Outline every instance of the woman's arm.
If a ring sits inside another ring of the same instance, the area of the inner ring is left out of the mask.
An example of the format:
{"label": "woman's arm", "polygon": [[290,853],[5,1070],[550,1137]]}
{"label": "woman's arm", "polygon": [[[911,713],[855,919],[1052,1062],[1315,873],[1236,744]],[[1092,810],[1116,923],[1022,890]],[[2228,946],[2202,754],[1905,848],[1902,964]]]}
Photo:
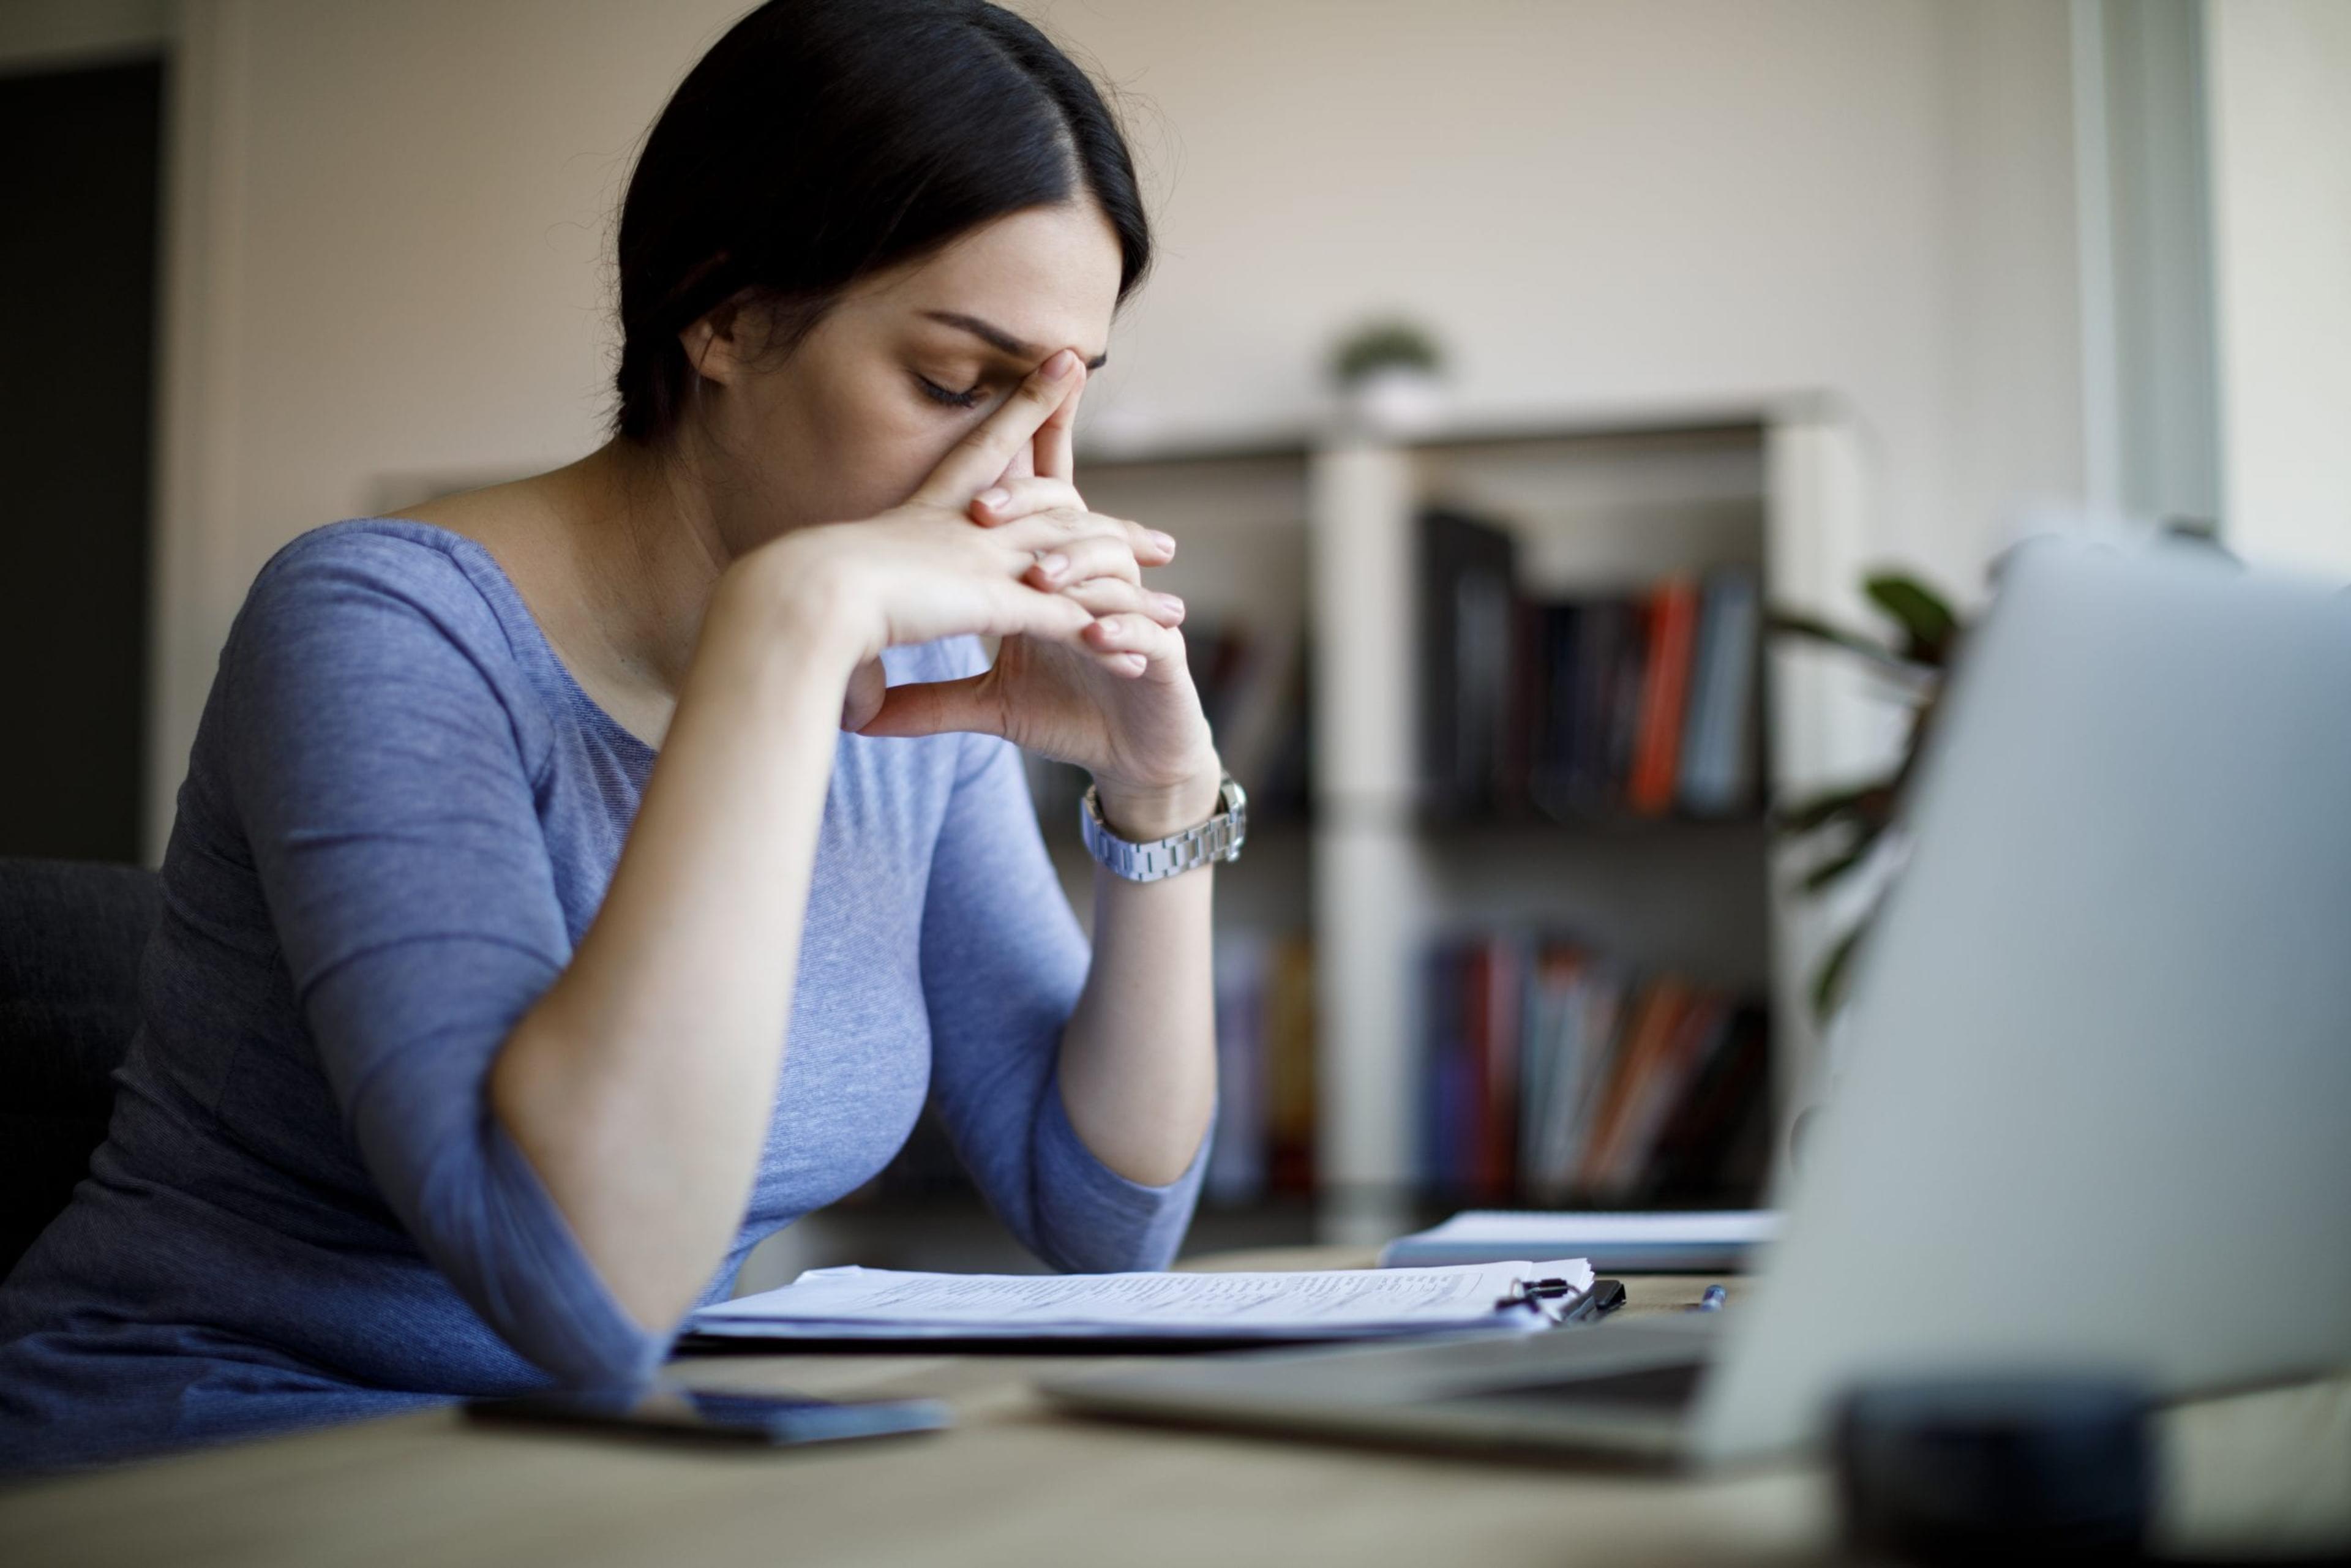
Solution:
{"label": "woman's arm", "polygon": [[809,580],[773,582],[793,564],[779,553],[723,581],[634,825],[600,911],[561,976],[509,1036],[490,1074],[491,1106],[538,1174],[612,1295],[641,1325],[667,1326],[695,1300],[734,1239],[772,1110],[819,830],[835,749],[841,693],[862,651],[839,601],[808,595]]}
{"label": "woman's arm", "polygon": [[[1186,665],[1180,601],[1143,587],[1138,564],[1172,558],[1171,538],[1088,512],[1073,483],[1072,397],[1037,430],[1025,463],[970,503],[970,517],[987,532],[1026,526],[1040,517],[1112,526],[1060,550],[1061,591],[1096,615],[1077,650],[1008,638],[990,670],[962,681],[890,688],[863,733],[916,735],[956,729],[994,735],[1092,770],[1109,826],[1134,842],[1164,837],[1206,821],[1215,810],[1222,770]],[[1096,868],[1094,949],[1082,992],[1061,1036],[1058,1078],[1070,1123],[1092,1154],[1119,1176],[1149,1187],[1172,1183],[1193,1161],[1207,1133],[1216,1097],[1210,920],[1214,873],[1207,867],[1150,884],[1134,884]]]}
{"label": "woman's arm", "polygon": [[[1131,1180],[1151,1186],[1170,1184],[1190,1166],[1207,1130],[1216,1096],[1211,943],[1212,867],[1151,883],[1130,883],[1098,864],[1093,871],[1093,956],[1083,992],[1062,1037],[1060,1063],[1061,1089],[1071,1124],[1102,1163]],[[1217,808],[1220,778],[1212,772],[1177,788],[1139,796],[1102,790],[1104,821],[1113,832],[1134,842],[1163,838],[1208,820]]]}
{"label": "woman's arm", "polygon": [[714,600],[662,754],[601,908],[561,976],[510,1034],[490,1073],[491,1105],[532,1165],[614,1297],[640,1324],[666,1327],[694,1301],[733,1240],[773,1110],[821,813],[850,677],[887,646],[974,632],[1070,645],[1094,618],[1072,598],[1023,583],[1046,544],[1063,549],[1116,529],[1043,518],[999,530],[973,529],[962,515],[973,491],[992,480],[1061,402],[1069,382],[1038,372],[994,419],[974,431],[901,512],[873,521],[803,529],[749,554],[729,570]]}

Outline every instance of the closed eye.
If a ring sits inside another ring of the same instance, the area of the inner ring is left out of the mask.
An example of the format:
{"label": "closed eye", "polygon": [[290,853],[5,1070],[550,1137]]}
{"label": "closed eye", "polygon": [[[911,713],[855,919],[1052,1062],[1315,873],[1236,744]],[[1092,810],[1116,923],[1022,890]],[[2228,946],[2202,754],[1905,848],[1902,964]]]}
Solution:
{"label": "closed eye", "polygon": [[986,383],[977,383],[967,390],[957,392],[941,386],[920,374],[916,374],[915,379],[922,392],[932,400],[941,404],[960,409],[969,409],[977,405],[981,399]]}

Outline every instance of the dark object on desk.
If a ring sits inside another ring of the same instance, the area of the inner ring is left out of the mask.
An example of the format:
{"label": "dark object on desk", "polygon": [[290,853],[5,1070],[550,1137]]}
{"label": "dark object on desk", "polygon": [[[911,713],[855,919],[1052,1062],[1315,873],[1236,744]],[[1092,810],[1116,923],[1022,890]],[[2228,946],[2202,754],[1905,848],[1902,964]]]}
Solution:
{"label": "dark object on desk", "polygon": [[0,857],[0,1277],[5,1273],[67,1203],[106,1132],[112,1104],[111,1073],[122,1062],[139,1022],[137,984],[141,958],[161,911],[160,878],[143,867]]}
{"label": "dark object on desk", "polygon": [[1626,1300],[1625,1289],[1620,1279],[1600,1279],[1561,1317],[1562,1323],[1593,1322],[1622,1307]]}
{"label": "dark object on desk", "polygon": [[468,1401],[465,1413],[475,1421],[538,1426],[584,1427],[643,1435],[781,1447],[940,1430],[952,1425],[952,1415],[943,1403],[927,1399],[835,1402],[793,1396],[695,1390],[659,1383],[648,1388],[552,1392],[511,1398]]}
{"label": "dark object on desk", "polygon": [[[1595,1280],[1590,1287],[1579,1292],[1572,1282],[1563,1279],[1541,1279],[1519,1282],[1511,1293],[1497,1301],[1498,1310],[1521,1306],[1532,1308],[1550,1318],[1552,1327],[1594,1320],[1624,1305],[1625,1294],[1621,1280]],[[1573,1296],[1563,1307],[1545,1304],[1562,1301]]]}
{"label": "dark object on desk", "polygon": [[1951,1564],[2046,1559],[2119,1563],[2138,1561],[2153,1507],[2155,1463],[2148,1397],[2131,1383],[2096,1378],[2025,1377],[2007,1379],[1954,1377],[1882,1382],[1857,1389],[1840,1405],[1833,1440],[1848,1546],[1864,1559]]}

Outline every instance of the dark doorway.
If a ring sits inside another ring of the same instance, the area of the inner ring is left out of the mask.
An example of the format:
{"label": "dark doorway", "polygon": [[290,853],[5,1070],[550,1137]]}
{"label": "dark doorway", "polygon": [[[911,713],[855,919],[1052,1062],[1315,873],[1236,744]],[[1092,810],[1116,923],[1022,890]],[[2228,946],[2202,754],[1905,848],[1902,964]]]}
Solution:
{"label": "dark doorway", "polygon": [[131,861],[140,857],[145,719],[162,65],[152,61],[0,78],[0,667],[7,680],[0,737],[0,853]]}

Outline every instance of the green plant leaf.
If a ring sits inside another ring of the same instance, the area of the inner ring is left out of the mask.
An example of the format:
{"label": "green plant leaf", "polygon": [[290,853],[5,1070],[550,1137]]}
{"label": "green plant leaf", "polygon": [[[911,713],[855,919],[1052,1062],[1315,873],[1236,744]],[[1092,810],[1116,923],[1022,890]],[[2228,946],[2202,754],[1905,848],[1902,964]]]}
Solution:
{"label": "green plant leaf", "polygon": [[1821,793],[1775,813],[1775,824],[1782,833],[1797,836],[1814,831],[1849,815],[1877,822],[1890,815],[1897,776],[1890,775],[1858,786]]}
{"label": "green plant leaf", "polygon": [[1867,857],[1877,835],[1871,833],[1861,842],[1813,866],[1801,879],[1799,885],[1807,894],[1819,893],[1858,868]]}
{"label": "green plant leaf", "polygon": [[1815,973],[1811,997],[1815,1019],[1824,1022],[1833,1015],[1844,998],[1853,958],[1875,915],[1874,910],[1842,936],[1823,956]]}
{"label": "green plant leaf", "polygon": [[1917,579],[1905,573],[1892,572],[1870,575],[1864,582],[1865,595],[1900,627],[1904,634],[1903,656],[1938,668],[1945,664],[1959,631],[1958,617],[1946,600]]}
{"label": "green plant leaf", "polygon": [[1441,369],[1444,354],[1433,336],[1416,323],[1398,317],[1365,322],[1342,339],[1332,349],[1329,366],[1335,381],[1347,387],[1383,369],[1394,367],[1435,373]]}
{"label": "green plant leaf", "polygon": [[1818,893],[1863,866],[1892,824],[1891,811],[1881,817],[1852,817],[1853,835],[1843,851],[1813,865],[1801,880],[1799,886],[1807,894]]}
{"label": "green plant leaf", "polygon": [[1929,671],[1864,633],[1854,632],[1804,612],[1781,610],[1771,612],[1765,625],[1771,634],[1823,643],[1856,655],[1879,669],[1914,684]]}

